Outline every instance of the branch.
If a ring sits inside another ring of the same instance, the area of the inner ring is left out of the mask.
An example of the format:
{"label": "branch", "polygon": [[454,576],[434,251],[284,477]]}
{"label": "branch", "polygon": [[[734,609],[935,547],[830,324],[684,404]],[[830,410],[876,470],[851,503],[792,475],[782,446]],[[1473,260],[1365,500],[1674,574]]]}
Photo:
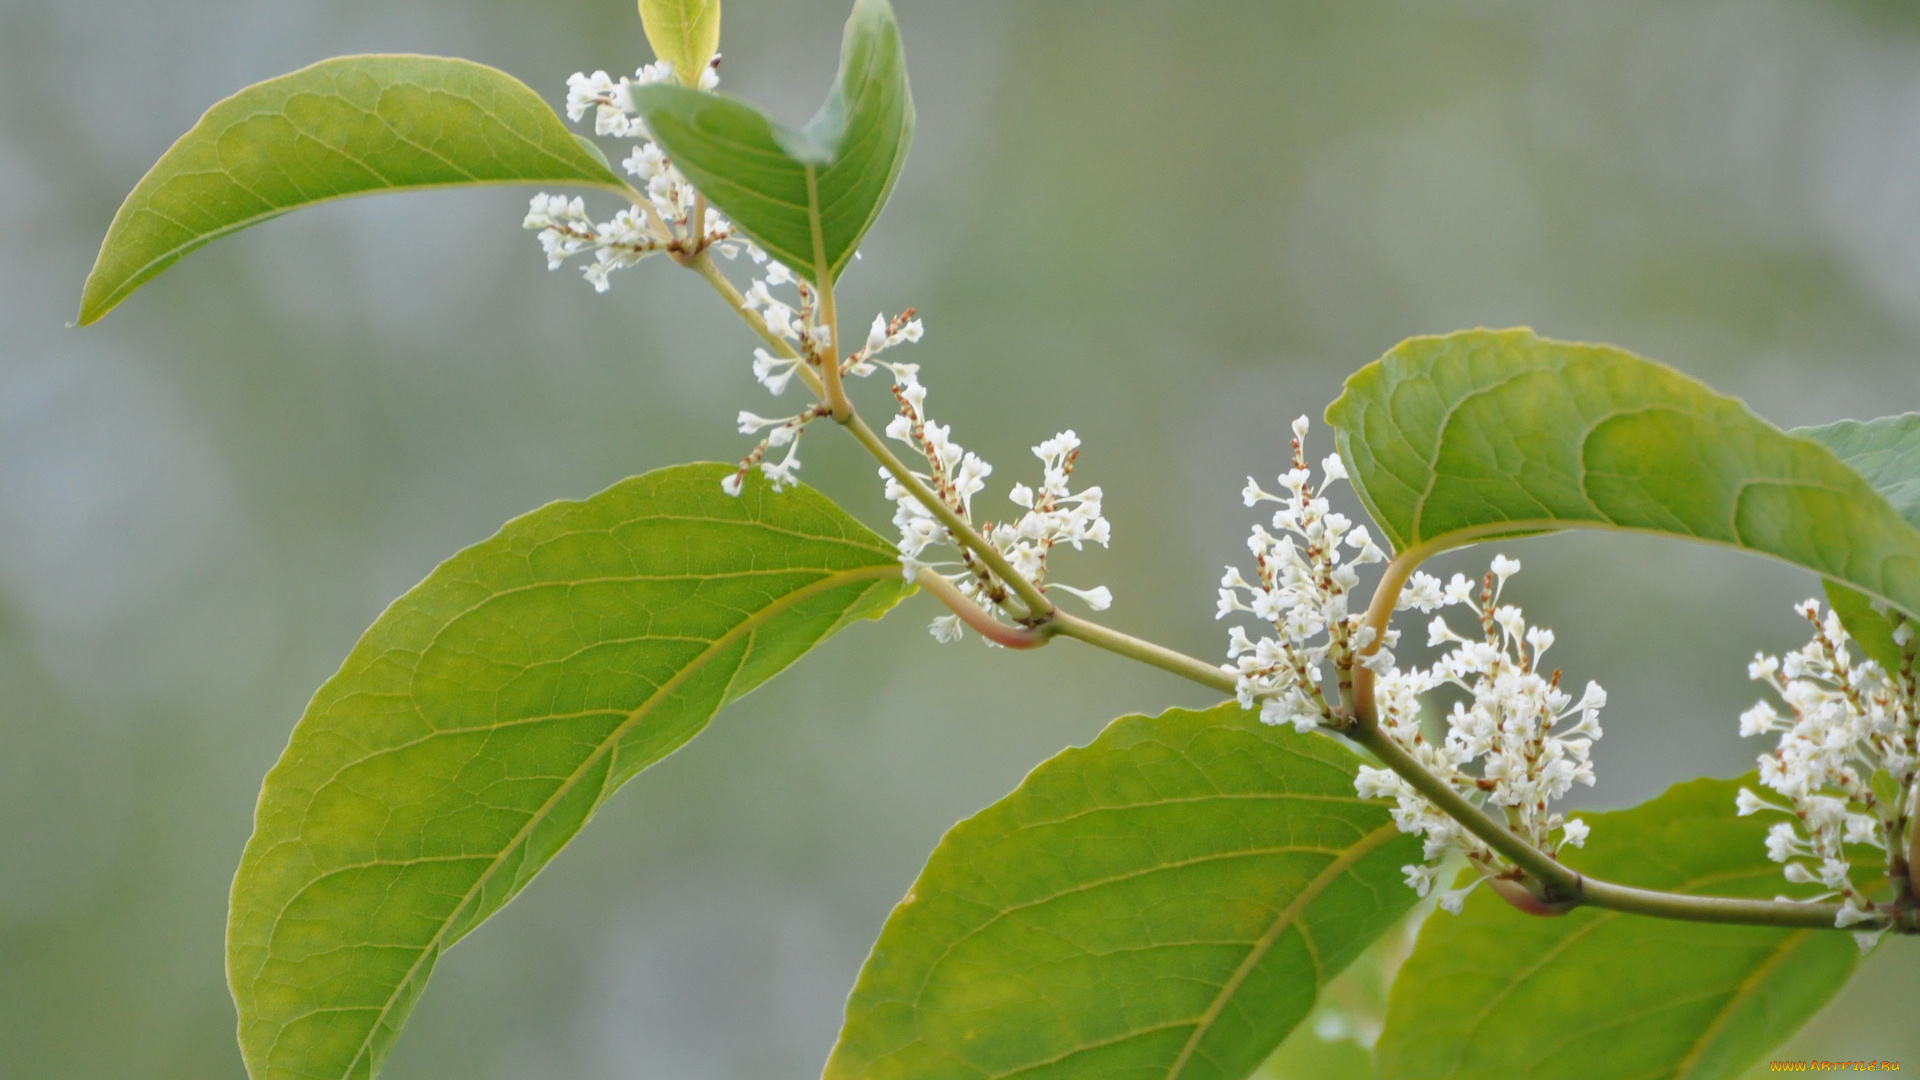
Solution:
{"label": "branch", "polygon": [[[1569,868],[1500,824],[1431,772],[1378,728],[1374,672],[1356,663],[1348,705],[1355,722],[1343,732],[1474,835],[1532,877],[1542,893],[1535,904],[1515,903],[1528,911],[1557,914],[1579,905],[1678,920],[1833,930],[1840,905],[1701,896],[1642,889],[1587,877]],[[1238,680],[1221,667],[1056,609],[1039,588],[1012,569],[1003,556],[903,463],[847,403],[843,426],[948,529],[955,541],[978,557],[1026,606],[1025,627],[1006,627],[939,575],[923,569],[914,580],[986,638],[1011,648],[1035,648],[1056,635],[1069,637],[1231,695]],[[1388,563],[1362,620],[1374,632],[1361,658],[1379,650],[1402,588],[1418,566],[1438,552],[1511,530],[1511,525],[1467,531],[1405,550]],[[798,369],[811,390],[828,404],[839,386],[837,362],[823,365],[830,381],[825,385],[788,342],[774,334],[704,251],[688,262],[758,335],[785,358],[803,360]],[[1907,934],[1918,929],[1896,916],[1894,929]],[[821,288],[826,307],[831,308],[831,287]],[[840,350],[835,329],[833,352]]]}

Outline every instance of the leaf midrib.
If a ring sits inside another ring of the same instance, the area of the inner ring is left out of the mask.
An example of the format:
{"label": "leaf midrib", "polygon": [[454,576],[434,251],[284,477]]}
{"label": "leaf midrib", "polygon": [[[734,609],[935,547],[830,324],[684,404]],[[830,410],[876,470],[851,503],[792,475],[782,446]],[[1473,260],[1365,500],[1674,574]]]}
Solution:
{"label": "leaf midrib", "polygon": [[[1196,1023],[1195,1029],[1168,1072],[1168,1080],[1177,1080],[1204,1038],[1239,988],[1288,927],[1296,925],[1304,910],[1363,857],[1400,835],[1398,827],[1390,822],[1379,827],[1348,848],[1317,875],[1276,918]],[[1316,963],[1316,994],[1320,983],[1318,967]]]}
{"label": "leaf midrib", "polygon": [[[127,283],[105,298],[113,302],[105,305],[109,309],[144,284],[142,277],[155,267],[177,259],[213,241],[311,205],[395,193],[460,188],[526,185],[535,181],[524,178],[509,178],[500,180],[454,181],[439,183],[408,184],[401,188],[377,188],[340,194],[306,202],[290,204],[239,221],[217,230],[197,234],[189,241],[171,247],[164,253],[144,263],[126,278]],[[628,189],[624,186],[583,179],[556,182],[609,191],[624,195]],[[192,228],[144,204],[130,210],[128,215],[145,214],[166,219],[183,228]],[[222,171],[216,175],[228,175]]]}
{"label": "leaf midrib", "polygon": [[[373,1041],[405,988],[413,981],[425,956],[436,953],[443,945],[447,928],[493,877],[510,854],[522,846],[560,798],[570,793],[586,771],[693,673],[702,669],[715,655],[801,601],[840,586],[863,580],[880,580],[898,575],[897,565],[888,564],[839,571],[784,596],[752,614],[718,638],[693,661],[663,683],[589,754],[543,803],[494,858],[490,865],[451,909],[451,914],[429,940],[419,947],[417,956],[377,1012],[343,1079],[361,1059],[370,1055]],[[280,923],[288,906],[305,893],[303,888],[284,903],[274,917],[273,925]],[[282,1023],[264,1056],[270,1058],[287,1026]]]}
{"label": "leaf midrib", "polygon": [[1756,993],[1761,982],[1783,963],[1787,956],[1795,952],[1817,932],[1808,928],[1792,932],[1778,944],[1764,963],[1758,966],[1743,980],[1678,1064],[1672,1074],[1675,1080],[1684,1080],[1706,1050],[1715,1041],[1730,1021],[1737,1008]]}

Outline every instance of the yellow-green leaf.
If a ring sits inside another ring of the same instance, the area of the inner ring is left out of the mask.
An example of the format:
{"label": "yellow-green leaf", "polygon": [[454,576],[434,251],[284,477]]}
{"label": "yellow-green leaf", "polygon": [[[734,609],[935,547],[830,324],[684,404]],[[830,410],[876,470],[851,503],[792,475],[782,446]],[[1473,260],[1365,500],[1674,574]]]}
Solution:
{"label": "yellow-green leaf", "polygon": [[1118,719],[1090,746],[1066,751],[1035,769],[1014,793],[951,830],[888,920],[848,1003],[846,1023],[826,1070],[828,1080],[1237,1080],[1250,1074],[1311,1008],[1320,988],[1416,902],[1399,869],[1419,859],[1419,842],[1396,829],[1385,806],[1355,796],[1358,757],[1331,738],[1258,723],[1257,715],[1231,703],[1201,713],[1184,710]]}
{"label": "yellow-green leaf", "polygon": [[697,88],[702,74],[718,50],[721,22],[721,0],[639,0],[639,11],[648,40],[658,58],[672,62],[676,78],[685,86]]}
{"label": "yellow-green leaf", "polygon": [[737,499],[719,488],[730,467],[699,464],[633,477],[583,502],[557,502],[507,524],[498,535],[449,559],[384,613],[312,701],[261,792],[255,827],[233,886],[228,936],[228,970],[245,1061],[254,1080],[343,1080],[374,1076],[442,953],[521,890],[624,781],[697,735],[714,715],[852,620],[880,615],[908,591],[893,547],[808,488],[775,494],[755,475]]}
{"label": "yellow-green leaf", "polygon": [[366,55],[334,58],[249,87],[212,107],[144,176],[115,215],[84,288],[78,323],[92,324],[143,284],[195,249],[221,236],[299,208],[353,195],[450,186],[547,183],[627,190],[595,146],[573,135],[535,92],[504,72],[465,60],[413,55]]}

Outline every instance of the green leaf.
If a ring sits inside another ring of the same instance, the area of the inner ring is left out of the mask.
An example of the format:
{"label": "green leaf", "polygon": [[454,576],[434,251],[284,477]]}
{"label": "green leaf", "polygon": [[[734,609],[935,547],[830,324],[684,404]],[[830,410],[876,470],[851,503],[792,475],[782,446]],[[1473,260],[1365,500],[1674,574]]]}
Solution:
{"label": "green leaf", "polygon": [[1409,339],[1353,376],[1327,414],[1358,493],[1397,550],[1435,551],[1491,538],[1577,527],[1627,528],[1729,545],[1788,561],[1914,613],[1920,613],[1920,535],[1863,479],[1825,447],[1787,434],[1753,415],[1743,404],[1671,369],[1610,347],[1549,341],[1518,328]]}
{"label": "green leaf", "polygon": [[1418,860],[1419,842],[1397,831],[1384,805],[1360,800],[1353,790],[1358,758],[1330,738],[1261,725],[1255,715],[1230,703],[1211,710],[1121,718],[1085,749],[1070,749],[1037,768],[1014,793],[951,830],[885,926],[848,1003],[846,1024],[826,1071],[829,1080],[1095,1079],[1236,1080],[1251,1073],[1311,1007],[1320,988],[1416,902],[1399,868]]}
{"label": "green leaf", "polygon": [[775,257],[816,284],[836,280],[882,208],[902,168],[913,133],[914,113],[898,26],[887,0],[857,0],[844,36],[840,70],[835,88],[811,122],[798,130],[777,123],[753,107],[736,99],[665,84],[634,88],[632,96],[651,133],[700,192]]}
{"label": "green leaf", "polygon": [[702,74],[718,51],[721,23],[721,0],[639,0],[639,11],[648,40],[657,57],[673,64],[675,77],[685,86],[697,88]]}
{"label": "green leaf", "polygon": [[1374,1075],[1372,1049],[1384,1025],[1388,994],[1395,976],[1410,953],[1419,928],[1433,910],[1437,896],[1417,904],[1399,923],[1378,937],[1348,968],[1324,986],[1313,1011],[1293,1030],[1254,1075],[1255,1080],[1370,1080]]}
{"label": "green leaf", "polygon": [[[1558,1080],[1708,1080],[1734,1077],[1812,1015],[1851,976],[1860,952],[1851,935],[1833,931],[1690,923],[1584,908],[1554,919],[1520,914],[1486,889],[1478,889],[1458,917],[1439,912],[1428,920],[1391,993],[1387,1024],[1375,1053],[1381,1080],[1554,1077]],[[1658,798],[1630,810],[1584,816],[1593,830],[1584,850],[1569,850],[1568,864],[1598,877],[1679,892],[1766,898],[1795,890],[1765,854],[1767,818],[1735,816],[1734,799],[1742,780],[1701,779],[1677,785]]]}
{"label": "green leaf", "polygon": [[1865,422],[1846,420],[1827,425],[1792,429],[1789,434],[1813,440],[1827,447],[1869,482],[1911,524],[1920,529],[1920,413],[1909,413]]}
{"label": "green leaf", "polygon": [[295,209],[358,194],[464,185],[555,183],[628,190],[596,148],[573,135],[534,91],[504,72],[465,60],[409,55],[366,55],[334,58],[247,88],[214,106],[166,152],[134,189],[115,216],[83,291],[79,325],[94,323],[145,282],[208,241]]}
{"label": "green leaf", "polygon": [[[1846,420],[1824,426],[1796,428],[1789,433],[1824,444],[1876,488],[1908,522],[1920,528],[1920,414],[1913,413],[1862,422]],[[1829,581],[1826,590],[1831,607],[1841,616],[1842,623],[1867,654],[1889,671],[1899,670],[1903,654],[1892,638],[1892,624],[1884,614],[1874,611],[1867,597]]]}
{"label": "green leaf", "polygon": [[774,494],[755,476],[736,500],[719,489],[729,466],[672,467],[627,480],[583,502],[557,502],[511,522],[496,536],[453,557],[385,611],[311,703],[261,792],[255,828],[234,883],[228,935],[229,982],[239,1008],[241,1047],[254,1080],[373,1077],[442,952],[512,898],[584,824],[614,789],[697,734],[711,717],[852,620],[878,616],[908,592],[893,547],[810,489]]}

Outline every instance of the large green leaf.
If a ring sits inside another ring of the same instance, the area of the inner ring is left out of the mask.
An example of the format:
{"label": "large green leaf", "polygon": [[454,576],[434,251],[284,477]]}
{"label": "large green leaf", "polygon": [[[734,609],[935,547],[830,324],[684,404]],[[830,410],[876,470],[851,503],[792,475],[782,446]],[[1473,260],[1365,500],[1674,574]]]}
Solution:
{"label": "large green leaf", "polygon": [[717,52],[721,25],[721,0],[639,0],[639,10],[647,37],[657,57],[673,63],[675,76],[684,86],[697,87],[703,72]]}
{"label": "large green leaf", "polygon": [[326,1080],[373,1077],[442,952],[513,897],[585,823],[615,787],[696,735],[714,715],[850,621],[882,613],[907,592],[893,547],[809,489],[775,494],[754,477],[737,500],[720,491],[725,465],[663,469],[623,482],[586,501],[554,503],[510,523],[496,536],[453,557],[385,611],[311,703],[261,793],[255,827],[233,887],[228,939],[229,981],[240,1011],[240,1042],[255,1080]]}
{"label": "large green leaf", "polygon": [[[1851,976],[1860,952],[1850,935],[1832,931],[1678,922],[1583,907],[1556,919],[1521,914],[1486,889],[1475,891],[1458,917],[1439,912],[1428,920],[1391,993],[1387,1025],[1375,1052],[1381,1080],[1464,1080],[1553,1077],[1559,1080],[1707,1080],[1734,1077],[1812,1015]],[[1593,830],[1585,849],[1568,851],[1568,864],[1597,877],[1677,892],[1764,898],[1795,890],[1765,854],[1766,817],[1735,817],[1734,798],[1742,781],[1703,779],[1677,785],[1658,798],[1633,809],[1585,816]]]}
{"label": "large green leaf", "polygon": [[775,257],[815,283],[836,280],[882,208],[905,161],[914,128],[914,113],[898,26],[887,0],[858,0],[846,28],[837,85],[813,119],[801,129],[785,127],[740,100],[662,83],[634,89],[632,97],[653,135],[696,188]]}
{"label": "large green leaf", "polygon": [[1415,903],[1399,868],[1418,859],[1418,842],[1395,829],[1386,807],[1355,797],[1356,756],[1328,737],[1261,725],[1254,714],[1229,703],[1213,710],[1122,718],[1085,749],[1071,749],[1038,767],[1013,794],[952,829],[886,925],[848,1003],[846,1025],[825,1073],[830,1080],[1067,1080],[1236,1080],[1249,1074],[1312,1007],[1318,989]]}
{"label": "large green leaf", "polygon": [[1824,446],[1783,432],[1752,414],[1743,404],[1675,371],[1611,347],[1549,341],[1519,328],[1410,339],[1354,375],[1327,414],[1359,495],[1397,550],[1436,549],[1491,538],[1581,526],[1634,529],[1730,545],[1784,560],[1920,614],[1920,535],[1861,477]]}
{"label": "large green leaf", "polygon": [[295,209],[351,195],[459,185],[557,183],[627,190],[596,148],[573,135],[534,91],[504,72],[465,60],[409,55],[366,55],[334,58],[247,88],[214,106],[166,152],[134,189],[115,216],[84,289],[79,324],[90,324],[184,255],[211,240]]}
{"label": "large green leaf", "polygon": [[[1863,422],[1847,420],[1823,426],[1792,429],[1791,433],[1824,444],[1877,489],[1908,522],[1920,528],[1920,414],[1911,413]],[[1858,644],[1887,670],[1899,670],[1902,654],[1892,637],[1892,625],[1884,615],[1873,611],[1869,600],[1857,592],[1829,581],[1826,589],[1830,603]]]}

